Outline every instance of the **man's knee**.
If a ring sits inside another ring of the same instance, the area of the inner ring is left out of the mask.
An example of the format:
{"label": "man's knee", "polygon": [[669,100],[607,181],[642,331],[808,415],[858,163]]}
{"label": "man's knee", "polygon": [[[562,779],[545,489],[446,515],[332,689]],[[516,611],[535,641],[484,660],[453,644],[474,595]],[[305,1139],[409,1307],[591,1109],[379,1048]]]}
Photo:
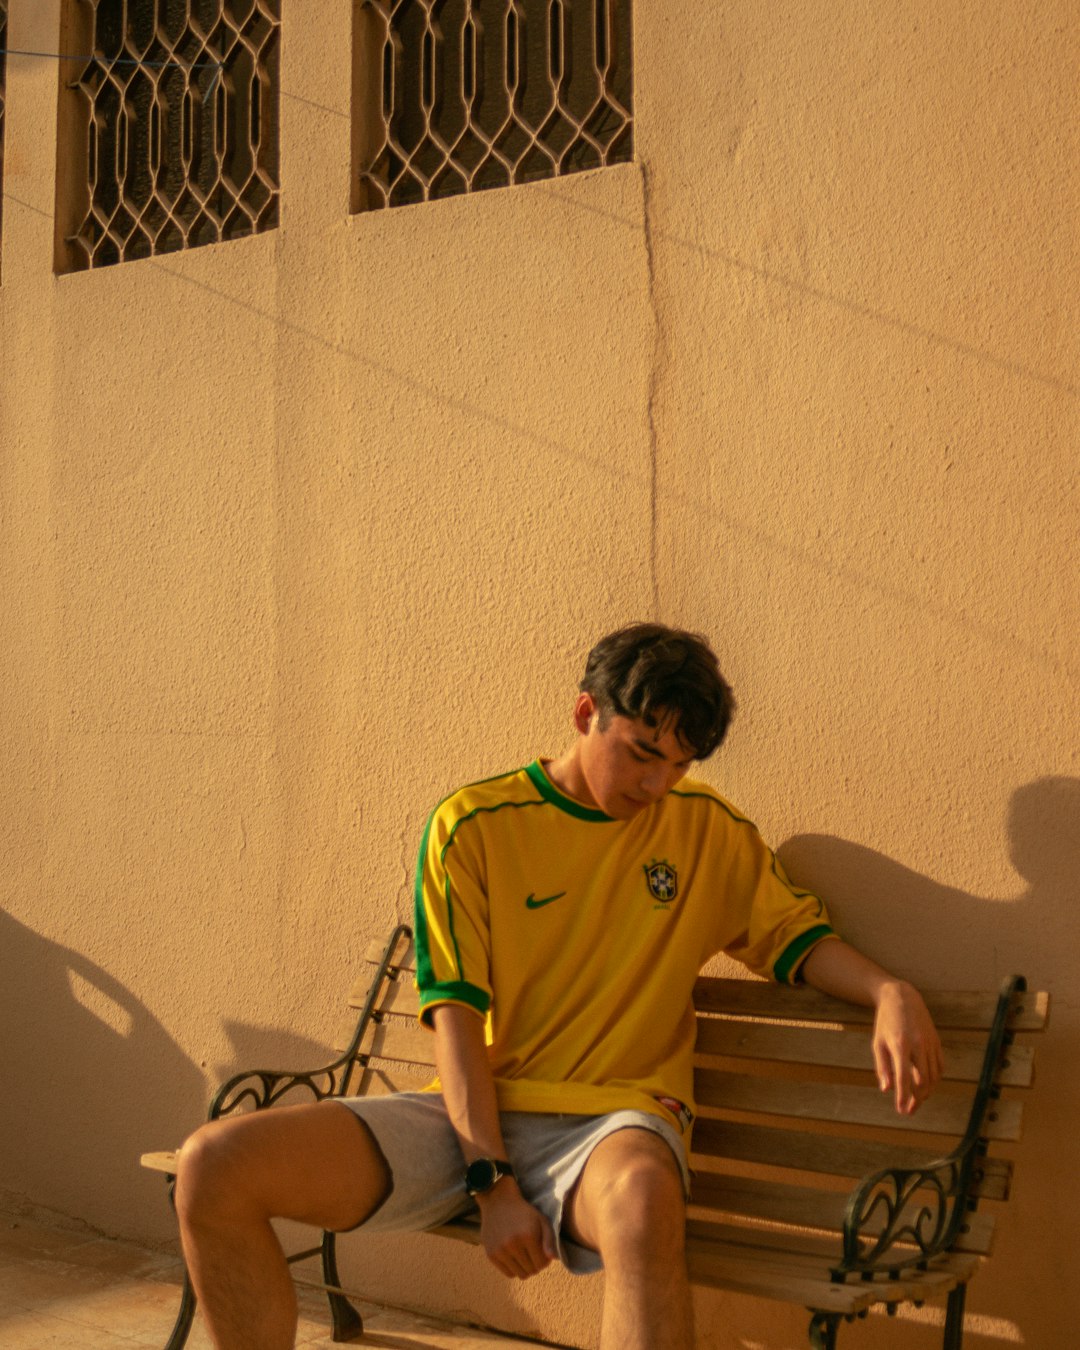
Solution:
{"label": "man's knee", "polygon": [[681,1260],[685,1249],[686,1208],[681,1173],[667,1146],[661,1143],[660,1148],[637,1151],[601,1187],[595,1203],[595,1219],[598,1247],[606,1265],[641,1267]]}
{"label": "man's knee", "polygon": [[174,1197],[177,1214],[183,1224],[193,1225],[243,1207],[243,1191],[241,1171],[230,1136],[236,1123],[215,1121],[203,1125],[190,1136],[179,1151],[177,1162],[177,1178]]}
{"label": "man's knee", "polygon": [[365,1219],[383,1200],[391,1183],[385,1161],[367,1128],[347,1107],[327,1102],[283,1107],[208,1123],[196,1131],[184,1145],[179,1156],[175,1201],[180,1222],[189,1228],[242,1224],[284,1217],[330,1229],[348,1229]]}

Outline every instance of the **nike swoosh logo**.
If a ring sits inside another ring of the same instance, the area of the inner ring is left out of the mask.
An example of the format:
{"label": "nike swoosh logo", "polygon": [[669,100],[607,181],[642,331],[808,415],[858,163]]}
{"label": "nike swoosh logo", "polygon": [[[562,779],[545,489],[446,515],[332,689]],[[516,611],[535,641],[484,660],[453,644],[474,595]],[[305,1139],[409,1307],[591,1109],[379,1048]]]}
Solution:
{"label": "nike swoosh logo", "polygon": [[534,893],[530,893],[525,902],[527,908],[531,910],[540,908],[557,900],[565,896],[566,892],[562,892],[540,899],[535,898]]}

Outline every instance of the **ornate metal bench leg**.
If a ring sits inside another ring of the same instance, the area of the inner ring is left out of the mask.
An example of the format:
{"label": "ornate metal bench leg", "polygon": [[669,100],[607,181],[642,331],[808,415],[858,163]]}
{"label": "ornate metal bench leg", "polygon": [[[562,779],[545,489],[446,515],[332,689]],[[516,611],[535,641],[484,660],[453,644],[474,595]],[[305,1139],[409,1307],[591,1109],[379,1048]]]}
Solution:
{"label": "ornate metal bench leg", "polygon": [[966,1284],[960,1283],[952,1290],[948,1297],[946,1318],[943,1342],[943,1350],[961,1350],[963,1335],[963,1322],[966,1292]]}
{"label": "ornate metal bench leg", "polygon": [[[189,1335],[196,1308],[196,1297],[186,1265],[180,1307],[169,1339],[164,1350],[182,1350]],[[167,1178],[169,1203],[175,1212],[175,1200],[176,1176],[169,1174]]]}
{"label": "ornate metal bench leg", "polygon": [[181,1350],[185,1344],[191,1328],[196,1308],[196,1297],[190,1281],[190,1277],[185,1268],[185,1274],[181,1302],[172,1332],[164,1350]]}
{"label": "ornate metal bench leg", "polygon": [[332,1322],[332,1340],[337,1343],[359,1340],[363,1334],[363,1323],[360,1315],[343,1294],[335,1291],[340,1284],[336,1260],[336,1233],[324,1231],[322,1241],[322,1265],[324,1282],[333,1288],[327,1290]]}
{"label": "ornate metal bench leg", "polygon": [[809,1330],[810,1343],[813,1350],[835,1350],[840,1320],[839,1314],[830,1314],[822,1312],[815,1312],[811,1319]]}

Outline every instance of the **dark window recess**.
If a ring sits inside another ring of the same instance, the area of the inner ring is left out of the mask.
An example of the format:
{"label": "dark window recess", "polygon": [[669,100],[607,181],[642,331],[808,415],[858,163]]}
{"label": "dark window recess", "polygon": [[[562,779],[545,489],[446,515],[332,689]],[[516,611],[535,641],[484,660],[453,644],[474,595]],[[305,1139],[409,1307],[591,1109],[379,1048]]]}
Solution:
{"label": "dark window recess", "polygon": [[357,11],[354,202],[356,209],[403,205],[456,194],[550,178],[630,160],[633,154],[631,27],[631,0],[359,0]]}
{"label": "dark window recess", "polygon": [[69,145],[82,162],[83,173],[67,186],[71,195],[70,230],[64,237],[68,270],[96,267],[239,238],[276,227],[278,220],[279,178],[278,120],[280,0],[169,0],[132,4],[124,0],[68,0],[76,7],[69,40],[93,56],[67,84]]}

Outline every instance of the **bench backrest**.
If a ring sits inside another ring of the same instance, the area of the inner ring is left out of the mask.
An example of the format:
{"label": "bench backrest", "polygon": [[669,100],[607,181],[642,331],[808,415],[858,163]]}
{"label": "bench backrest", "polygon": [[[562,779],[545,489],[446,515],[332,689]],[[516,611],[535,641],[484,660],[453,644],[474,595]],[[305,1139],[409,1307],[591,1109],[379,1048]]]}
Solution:
{"label": "bench backrest", "polygon": [[[1000,1004],[995,993],[931,992],[925,996],[945,1049],[945,1082],[914,1116],[901,1116],[876,1085],[869,1032],[873,1012],[831,999],[809,988],[787,988],[754,979],[699,978],[694,995],[698,1023],[695,1082],[699,1116],[693,1131],[691,1229],[721,1242],[737,1228],[741,1242],[776,1227],[837,1236],[842,1228],[853,1181],[884,1169],[922,1168],[950,1154],[971,1128],[978,1132],[965,1218],[952,1243],[953,1251],[987,1253],[994,1225],[992,1214],[973,1211],[976,1201],[1007,1199],[1013,1164],[993,1149],[1020,1137],[1023,1090],[1033,1083],[1033,1047],[1022,1043],[1024,1033],[1042,1030],[1047,1022],[1048,995],[1016,990],[1008,1000],[1004,1047],[984,1074],[984,1050]],[[372,1014],[354,1051],[355,1068],[343,1090],[376,1094],[423,1087],[433,1077],[433,1036],[419,1025],[411,940],[402,928],[389,949],[375,943],[368,951],[368,967],[353,989],[349,1004]],[[867,1231],[913,1221],[936,1199],[922,1186],[869,1214]],[[346,1047],[356,1026],[355,1012],[341,1047]],[[972,1121],[972,1107],[978,1100],[980,1120]]]}

